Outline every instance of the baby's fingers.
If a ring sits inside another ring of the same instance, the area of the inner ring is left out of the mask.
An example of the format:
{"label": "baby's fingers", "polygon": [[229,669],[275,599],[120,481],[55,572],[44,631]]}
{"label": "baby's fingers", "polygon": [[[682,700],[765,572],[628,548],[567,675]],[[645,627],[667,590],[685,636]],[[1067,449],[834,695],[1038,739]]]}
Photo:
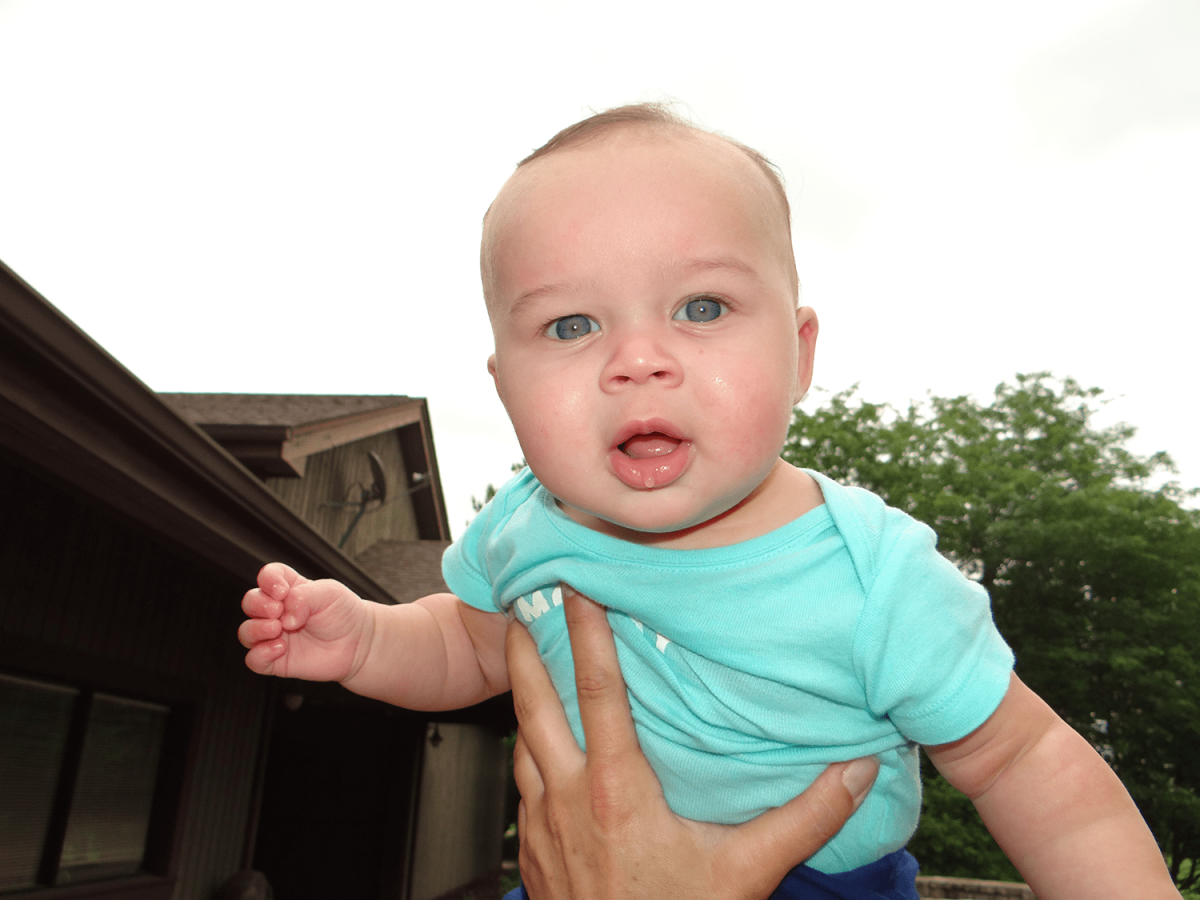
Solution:
{"label": "baby's fingers", "polygon": [[239,626],[238,637],[241,644],[247,648],[251,648],[264,641],[273,641],[281,635],[282,629],[279,619],[275,618],[253,618],[245,621]]}
{"label": "baby's fingers", "polygon": [[283,601],[292,587],[307,581],[290,567],[282,563],[274,562],[261,567],[257,577],[257,583],[260,590],[266,595],[276,600]]}
{"label": "baby's fingers", "polygon": [[288,595],[284,605],[284,609],[280,621],[284,630],[290,632],[298,631],[306,626],[312,612],[312,608],[309,597],[302,591],[298,592],[294,591]]}
{"label": "baby's fingers", "polygon": [[248,616],[264,619],[278,619],[284,610],[284,603],[280,600],[274,599],[260,589],[256,588],[245,593],[241,606],[244,613]]}
{"label": "baby's fingers", "polygon": [[259,675],[275,675],[275,663],[284,655],[286,648],[285,642],[281,640],[261,642],[251,647],[247,653],[245,659],[247,667]]}

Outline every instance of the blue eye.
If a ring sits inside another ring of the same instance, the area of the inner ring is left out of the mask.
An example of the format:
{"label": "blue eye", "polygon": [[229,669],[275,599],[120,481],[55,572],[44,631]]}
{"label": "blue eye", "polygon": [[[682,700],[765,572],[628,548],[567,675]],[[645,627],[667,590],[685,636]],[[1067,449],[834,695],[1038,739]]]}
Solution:
{"label": "blue eye", "polygon": [[712,297],[700,297],[689,301],[674,314],[673,320],[697,322],[710,322],[722,315],[727,309],[723,303]]}
{"label": "blue eye", "polygon": [[600,326],[596,321],[587,316],[580,314],[574,314],[560,318],[551,323],[544,332],[546,336],[566,341],[576,339],[594,331],[600,331]]}

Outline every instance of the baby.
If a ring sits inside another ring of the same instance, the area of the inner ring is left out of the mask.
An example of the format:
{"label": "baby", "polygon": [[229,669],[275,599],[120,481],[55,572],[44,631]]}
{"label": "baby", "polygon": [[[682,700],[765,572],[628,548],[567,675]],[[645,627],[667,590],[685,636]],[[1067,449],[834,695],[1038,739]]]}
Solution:
{"label": "baby", "polygon": [[952,784],[966,792],[1039,897],[1178,897],[1152,838],[1124,788],[1094,751],[1014,676],[1011,653],[993,626],[986,594],[936,552],[933,532],[873,496],[780,460],[793,407],[810,385],[818,326],[813,310],[799,306],[787,201],[780,179],[759,153],[646,105],[609,111],[567,128],[518,166],[485,218],[480,269],[496,347],[487,365],[518,436],[529,467],[504,486],[444,557],[448,593],[395,607],[366,602],[335,581],[310,582],[281,565],[267,565],[246,597],[240,637],[251,669],[266,674],[340,682],[353,691],[410,708],[433,710],[467,706],[508,689],[503,640],[509,610],[527,624],[582,745],[560,584],[568,584],[607,607],[639,737],[674,812],[691,819],[735,824],[793,798],[829,764],[874,754],[882,765],[874,788],[840,833],[791,876],[833,892],[853,883],[915,899],[915,865],[904,849],[921,809],[917,743]]}

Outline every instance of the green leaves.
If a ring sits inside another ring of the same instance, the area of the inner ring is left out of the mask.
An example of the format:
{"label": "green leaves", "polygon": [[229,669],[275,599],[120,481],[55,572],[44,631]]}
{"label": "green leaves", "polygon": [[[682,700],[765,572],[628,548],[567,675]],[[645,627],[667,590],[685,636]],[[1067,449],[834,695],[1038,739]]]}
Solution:
{"label": "green leaves", "polygon": [[[1152,490],[1147,484],[1157,473],[1175,471],[1166,453],[1140,458],[1124,446],[1135,430],[1126,424],[1098,430],[1091,422],[1103,392],[1039,372],[999,386],[986,407],[969,397],[931,397],[902,411],[858,399],[856,388],[836,395],[812,415],[797,414],[782,456],[789,461],[872,490],[937,530],[941,552],[990,590],[996,624],[1016,651],[1018,674],[1102,753],[1126,783],[1171,862],[1181,887],[1200,877],[1188,861],[1200,858],[1200,672],[1193,649],[1200,638],[1200,515],[1179,505],[1191,495],[1172,483]],[[966,827],[940,799],[918,835]],[[950,866],[952,841],[943,837],[932,861]]]}

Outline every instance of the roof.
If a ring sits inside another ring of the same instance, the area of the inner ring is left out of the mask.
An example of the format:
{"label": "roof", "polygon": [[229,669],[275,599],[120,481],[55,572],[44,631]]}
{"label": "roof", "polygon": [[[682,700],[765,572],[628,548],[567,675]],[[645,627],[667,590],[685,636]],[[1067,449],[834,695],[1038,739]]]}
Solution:
{"label": "roof", "polygon": [[[416,424],[426,436],[431,431],[425,400],[399,395],[367,396],[318,395],[200,394],[165,393],[158,396],[181,416],[199,427],[260,477],[302,477],[307,456],[369,436]],[[431,440],[426,440],[419,466],[412,470],[436,477],[436,465]]]}
{"label": "roof", "polygon": [[441,562],[443,552],[451,545],[449,541],[408,541],[380,540],[356,557],[356,562],[403,604],[434,593],[448,593],[449,589],[442,577]]}
{"label": "roof", "polygon": [[303,477],[308,456],[388,431],[397,431],[406,472],[422,477],[431,489],[411,496],[421,539],[445,538],[450,535],[426,400],[402,395],[286,395],[210,393],[164,393],[157,396],[188,422],[195,424],[259,478]]}
{"label": "roof", "polygon": [[[160,539],[250,585],[262,562],[276,558],[317,577],[336,577],[361,595],[387,602],[389,592],[282,503],[266,486],[215,441],[184,419],[7,267],[0,263],[0,451],[5,459],[40,473],[111,510]],[[422,442],[431,449],[431,438],[422,419]],[[424,401],[412,401],[423,411]]]}

